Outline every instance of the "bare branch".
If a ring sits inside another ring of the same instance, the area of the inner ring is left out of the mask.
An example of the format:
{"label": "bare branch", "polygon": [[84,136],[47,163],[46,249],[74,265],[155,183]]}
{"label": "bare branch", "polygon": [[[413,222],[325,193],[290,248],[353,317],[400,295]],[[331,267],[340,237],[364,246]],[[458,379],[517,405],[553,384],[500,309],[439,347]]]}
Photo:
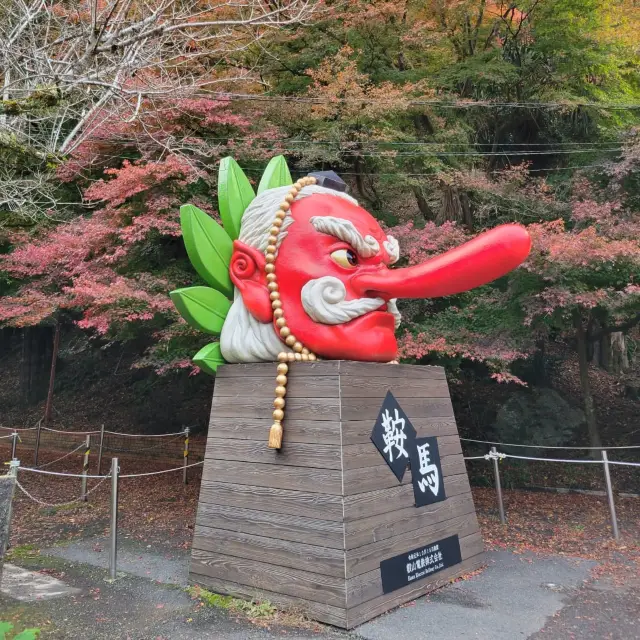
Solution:
{"label": "bare branch", "polygon": [[[70,3],[53,0],[5,0],[0,16],[0,131],[9,131],[25,144],[34,145],[47,154],[64,154],[80,145],[95,114],[112,105],[126,105],[130,112],[121,114],[126,121],[139,118],[143,98],[153,96],[159,98],[191,95],[205,87],[231,80],[215,65],[199,65],[193,63],[200,58],[226,60],[259,40],[270,31],[311,20],[318,0],[283,0],[277,3],[253,0],[112,0],[105,2],[86,0]],[[38,132],[32,129],[33,118],[38,118]]]}

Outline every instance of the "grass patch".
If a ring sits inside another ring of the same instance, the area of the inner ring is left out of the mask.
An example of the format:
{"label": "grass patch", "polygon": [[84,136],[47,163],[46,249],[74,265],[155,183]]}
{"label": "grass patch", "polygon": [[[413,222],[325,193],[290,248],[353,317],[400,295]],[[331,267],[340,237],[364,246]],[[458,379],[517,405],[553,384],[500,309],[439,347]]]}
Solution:
{"label": "grass patch", "polygon": [[188,593],[194,598],[199,600],[205,606],[224,609],[234,613],[240,613],[251,619],[268,619],[276,617],[277,609],[268,601],[260,601],[254,600],[250,601],[214,593],[200,587],[194,586],[187,589]]}
{"label": "grass patch", "polygon": [[14,633],[14,626],[12,623],[4,621],[0,621],[0,640],[35,640],[39,637],[41,629],[37,628],[26,629],[19,633]]}
{"label": "grass patch", "polygon": [[285,627],[291,627],[312,630],[317,632],[322,630],[323,626],[307,617],[304,612],[294,609],[280,610],[267,600],[246,600],[218,594],[209,591],[198,586],[188,587],[187,592],[195,599],[199,600],[202,606],[213,607],[226,610],[236,615],[240,615],[259,626],[270,628],[275,624]]}
{"label": "grass patch", "polygon": [[30,544],[22,544],[9,549],[6,554],[5,559],[9,562],[20,560],[32,559],[40,555],[40,550],[36,545]]}

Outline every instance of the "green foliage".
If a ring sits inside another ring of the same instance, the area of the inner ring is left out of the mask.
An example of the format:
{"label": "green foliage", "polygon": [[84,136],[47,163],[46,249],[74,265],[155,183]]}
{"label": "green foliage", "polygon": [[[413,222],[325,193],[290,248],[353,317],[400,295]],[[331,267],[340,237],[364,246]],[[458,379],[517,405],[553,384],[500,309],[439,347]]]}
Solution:
{"label": "green foliage", "polygon": [[182,316],[194,328],[209,334],[220,335],[226,317],[232,304],[222,293],[208,287],[197,286],[173,291],[170,296],[174,304]]}
{"label": "green foliage", "polygon": [[229,274],[229,268],[233,247],[231,239],[225,230],[207,214],[193,205],[187,204],[180,207],[180,220],[184,242],[190,261],[198,273],[208,284],[229,297],[233,296],[233,288]]}
{"label": "green foliage", "polygon": [[221,160],[218,177],[218,201],[220,214],[224,228],[232,240],[239,238],[241,221],[244,212],[256,195],[246,176],[235,160],[229,156]]}
{"label": "green foliage", "polygon": [[41,630],[37,628],[26,629],[17,635],[12,634],[14,627],[10,622],[0,621],[0,640],[35,640],[39,637]]}
{"label": "green foliage", "polygon": [[188,588],[188,591],[191,596],[198,599],[206,605],[210,607],[223,609],[237,613],[241,613],[245,615],[249,618],[273,618],[277,612],[276,608],[267,600],[258,601],[252,600],[247,601],[229,596],[220,595],[196,586]]}
{"label": "green foliage", "polygon": [[219,342],[215,342],[203,347],[193,358],[193,362],[203,370],[209,374],[214,375],[218,367],[226,363],[221,353]]}
{"label": "green foliage", "polygon": [[293,181],[284,156],[280,155],[271,159],[266,168],[260,181],[257,193],[259,194],[268,189],[291,185]]}
{"label": "green foliage", "polygon": [[6,555],[6,559],[12,562],[18,560],[22,560],[36,557],[40,554],[40,550],[36,545],[30,544],[25,544],[23,545],[18,545],[9,549]]}

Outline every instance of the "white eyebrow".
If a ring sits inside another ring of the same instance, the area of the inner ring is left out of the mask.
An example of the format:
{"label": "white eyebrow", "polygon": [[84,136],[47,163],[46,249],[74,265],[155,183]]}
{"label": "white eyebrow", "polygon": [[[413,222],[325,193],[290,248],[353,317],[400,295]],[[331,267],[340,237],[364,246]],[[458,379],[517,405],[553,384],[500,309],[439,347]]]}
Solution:
{"label": "white eyebrow", "polygon": [[330,235],[350,244],[361,257],[368,258],[377,255],[380,250],[380,246],[377,240],[371,235],[363,236],[356,228],[351,221],[330,216],[315,216],[310,219],[311,223],[317,231]]}

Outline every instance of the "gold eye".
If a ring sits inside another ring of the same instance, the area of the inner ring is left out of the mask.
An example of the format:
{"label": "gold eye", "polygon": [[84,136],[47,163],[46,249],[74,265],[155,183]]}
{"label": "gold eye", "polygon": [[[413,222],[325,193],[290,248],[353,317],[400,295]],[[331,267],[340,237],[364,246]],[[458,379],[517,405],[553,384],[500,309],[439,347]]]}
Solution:
{"label": "gold eye", "polygon": [[349,249],[342,249],[334,251],[331,255],[331,258],[339,265],[345,268],[351,269],[356,267],[358,264],[358,258],[356,254],[353,250]]}

